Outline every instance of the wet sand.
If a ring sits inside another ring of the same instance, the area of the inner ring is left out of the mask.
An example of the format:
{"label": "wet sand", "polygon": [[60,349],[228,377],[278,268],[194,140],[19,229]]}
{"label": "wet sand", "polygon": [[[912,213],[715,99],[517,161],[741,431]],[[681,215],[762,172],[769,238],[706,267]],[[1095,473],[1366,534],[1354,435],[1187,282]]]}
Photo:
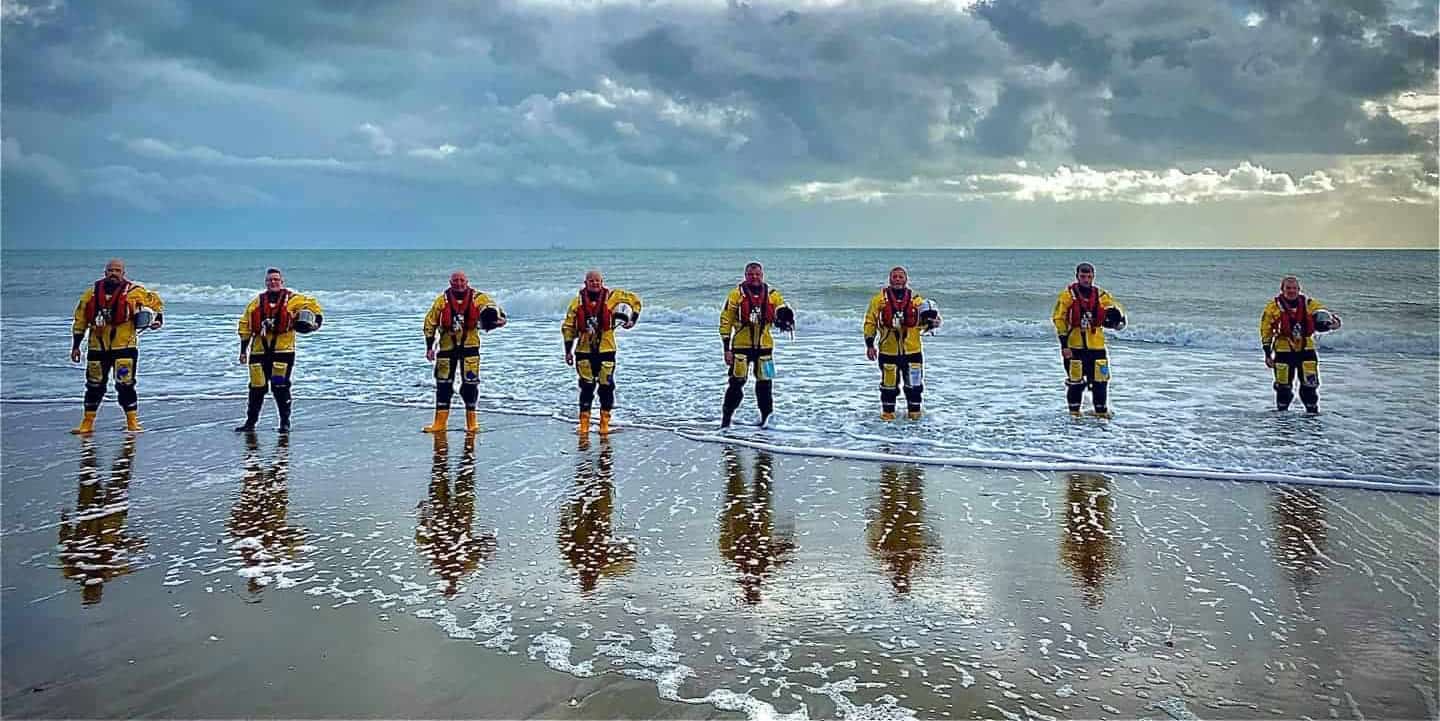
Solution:
{"label": "wet sand", "polygon": [[635,429],[580,443],[569,426],[546,418],[487,414],[478,440],[453,431],[441,443],[417,431],[429,415],[424,409],[301,400],[288,443],[267,429],[251,438],[231,432],[241,401],[146,403],[146,433],[127,443],[119,411],[107,404],[93,440],[66,435],[77,407],[3,403],[2,705],[6,716],[649,718],[881,717],[996,718],[1434,718],[1437,713],[1437,499],[1428,496],[1184,479],[961,469],[790,456]]}

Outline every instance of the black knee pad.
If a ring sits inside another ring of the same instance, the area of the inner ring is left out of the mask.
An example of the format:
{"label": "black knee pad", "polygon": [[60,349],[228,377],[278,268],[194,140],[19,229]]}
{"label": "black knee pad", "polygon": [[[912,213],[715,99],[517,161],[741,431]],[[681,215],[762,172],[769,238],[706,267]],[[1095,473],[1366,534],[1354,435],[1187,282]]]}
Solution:
{"label": "black knee pad", "polygon": [[613,385],[599,385],[599,394],[601,410],[610,410],[613,408],[615,399],[615,389]]}

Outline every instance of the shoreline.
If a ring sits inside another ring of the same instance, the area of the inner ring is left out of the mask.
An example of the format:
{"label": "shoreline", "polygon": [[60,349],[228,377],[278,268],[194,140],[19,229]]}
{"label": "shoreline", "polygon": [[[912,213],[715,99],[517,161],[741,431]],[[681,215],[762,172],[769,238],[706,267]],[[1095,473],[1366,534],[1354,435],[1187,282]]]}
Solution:
{"label": "shoreline", "polygon": [[[1423,716],[1437,674],[1435,588],[1435,498],[1354,490],[1028,470],[975,469],[789,455],[637,428],[581,443],[567,426],[538,417],[482,415],[482,432],[471,441],[454,430],[440,443],[420,431],[426,411],[312,400],[297,402],[293,434],[215,432],[241,410],[237,404],[178,402],[147,410],[154,429],[129,442],[116,427],[82,440],[64,433],[76,408],[4,404],[4,703],[13,716],[730,717],[776,714],[915,713],[929,717],[1039,713],[1067,718],[1159,716],[1162,704],[1210,718],[1326,716],[1332,700],[1370,716]],[[103,554],[90,570],[69,560],[79,551]]]}

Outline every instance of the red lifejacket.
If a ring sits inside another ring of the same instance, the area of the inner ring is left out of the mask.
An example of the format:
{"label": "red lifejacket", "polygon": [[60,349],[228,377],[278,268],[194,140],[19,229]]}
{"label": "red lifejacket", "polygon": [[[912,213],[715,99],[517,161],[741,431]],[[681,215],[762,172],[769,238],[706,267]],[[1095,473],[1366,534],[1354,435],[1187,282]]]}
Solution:
{"label": "red lifejacket", "polygon": [[453,328],[456,317],[463,317],[463,327],[465,331],[473,330],[478,326],[479,310],[475,303],[475,290],[467,287],[463,293],[463,298],[457,298],[456,292],[452,289],[447,289],[445,293],[445,302],[440,315],[439,324],[442,332],[450,332]]}
{"label": "red lifejacket", "polygon": [[746,284],[742,283],[738,285],[741,295],[741,302],[738,310],[740,323],[751,323],[752,311],[758,310],[761,325],[773,324],[775,320],[775,307],[770,303],[768,285],[761,284],[759,292],[755,294],[750,293]]}
{"label": "red lifejacket", "polygon": [[263,292],[259,294],[255,308],[252,312],[250,322],[251,331],[252,335],[261,335],[265,319],[271,319],[274,323],[271,332],[276,335],[283,334],[291,329],[291,318],[287,308],[288,302],[292,292],[287,289],[282,289],[273,303],[268,300],[269,292]]}
{"label": "red lifejacket", "polygon": [[881,326],[888,328],[892,327],[895,316],[899,314],[901,318],[901,326],[907,328],[915,328],[918,324],[918,312],[912,302],[912,295],[911,290],[907,288],[897,295],[892,287],[886,286],[884,290],[884,302],[881,307]]}
{"label": "red lifejacket", "polygon": [[1299,338],[1308,338],[1312,336],[1315,330],[1313,317],[1308,311],[1308,301],[1304,295],[1299,295],[1296,301],[1297,305],[1293,308],[1288,307],[1283,295],[1277,295],[1275,301],[1280,312],[1274,330],[1275,337],[1295,338],[1295,332],[1297,328],[1300,332]]}
{"label": "red lifejacket", "polygon": [[1070,284],[1069,289],[1072,295],[1072,303],[1069,309],[1068,322],[1071,330],[1082,328],[1082,321],[1086,312],[1090,314],[1090,329],[1101,328],[1104,319],[1104,313],[1100,301],[1101,293],[1099,287],[1091,286],[1089,299],[1081,295],[1079,282]]}
{"label": "red lifejacket", "polygon": [[105,279],[100,279],[95,282],[92,294],[86,305],[86,314],[90,324],[93,326],[103,311],[107,310],[111,313],[106,323],[112,326],[117,326],[124,323],[130,319],[130,306],[126,297],[133,285],[127,281],[122,282],[112,294],[105,294]]}
{"label": "red lifejacket", "polygon": [[590,300],[586,287],[580,289],[575,323],[577,335],[582,335],[588,332],[590,321],[594,319],[597,331],[596,336],[597,340],[612,324],[611,310],[608,305],[609,289],[602,287],[595,300]]}

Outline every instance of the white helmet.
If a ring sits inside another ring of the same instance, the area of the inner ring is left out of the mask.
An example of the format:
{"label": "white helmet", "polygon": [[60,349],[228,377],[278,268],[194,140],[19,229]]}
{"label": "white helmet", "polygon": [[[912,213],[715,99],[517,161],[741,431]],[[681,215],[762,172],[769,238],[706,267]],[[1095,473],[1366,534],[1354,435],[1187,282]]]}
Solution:
{"label": "white helmet", "polygon": [[631,306],[626,303],[618,303],[612,311],[612,327],[619,327],[630,323],[635,319],[635,314]]}
{"label": "white helmet", "polygon": [[145,307],[138,307],[133,315],[133,321],[137,330],[141,330],[148,329],[153,322],[155,317],[154,311]]}
{"label": "white helmet", "polygon": [[314,312],[308,309],[302,309],[296,313],[293,324],[295,331],[301,334],[307,334],[312,332],[317,329],[316,318]]}
{"label": "white helmet", "polygon": [[942,322],[937,302],[926,298],[920,305],[918,311],[918,318],[921,325],[928,329],[933,329],[940,326]]}

